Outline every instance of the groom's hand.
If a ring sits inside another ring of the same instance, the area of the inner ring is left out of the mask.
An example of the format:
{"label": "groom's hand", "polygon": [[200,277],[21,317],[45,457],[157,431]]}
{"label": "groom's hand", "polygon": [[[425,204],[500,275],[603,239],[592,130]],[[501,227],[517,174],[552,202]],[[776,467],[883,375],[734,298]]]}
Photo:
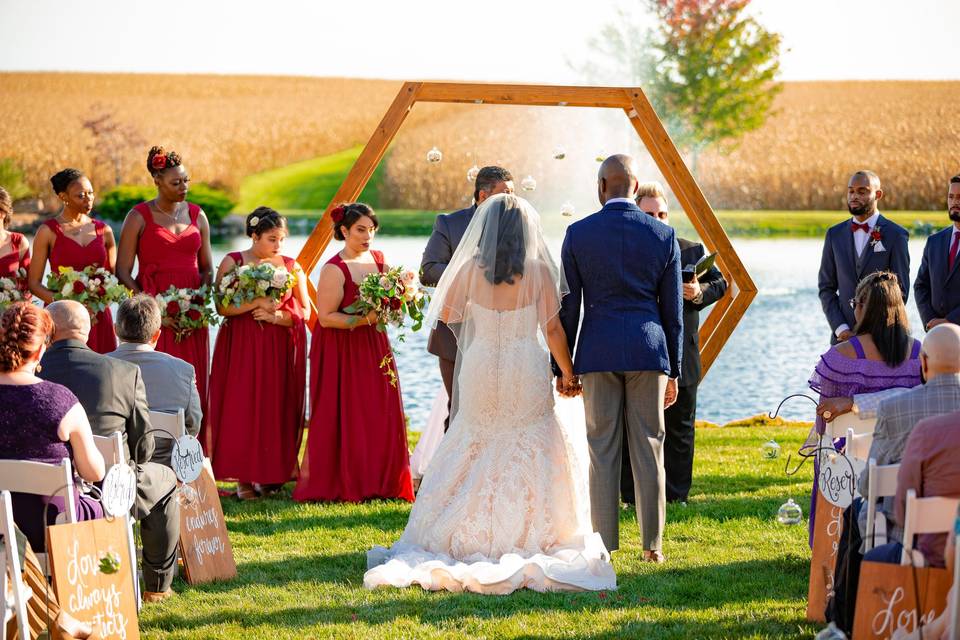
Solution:
{"label": "groom's hand", "polygon": [[676,401],[678,392],[677,379],[668,379],[664,394],[664,409],[666,409],[673,405]]}

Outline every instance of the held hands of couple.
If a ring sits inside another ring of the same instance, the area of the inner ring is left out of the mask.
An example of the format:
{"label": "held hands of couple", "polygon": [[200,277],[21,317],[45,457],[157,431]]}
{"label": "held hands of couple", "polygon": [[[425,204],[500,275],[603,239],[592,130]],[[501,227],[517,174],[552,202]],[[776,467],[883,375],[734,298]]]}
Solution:
{"label": "held hands of couple", "polygon": [[556,378],[556,387],[557,391],[562,397],[571,398],[578,396],[582,394],[582,384],[579,377],[572,374],[564,374]]}

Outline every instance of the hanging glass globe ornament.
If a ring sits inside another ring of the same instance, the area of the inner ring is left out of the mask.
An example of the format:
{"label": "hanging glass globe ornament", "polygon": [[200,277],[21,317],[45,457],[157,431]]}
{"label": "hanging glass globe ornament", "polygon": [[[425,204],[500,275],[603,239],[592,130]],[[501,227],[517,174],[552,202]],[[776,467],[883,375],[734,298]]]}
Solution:
{"label": "hanging glass globe ornament", "polygon": [[832,621],[827,627],[823,629],[815,636],[815,640],[847,640],[846,634],[835,625]]}
{"label": "hanging glass globe ornament", "polygon": [[781,446],[774,440],[772,439],[760,446],[763,458],[768,459],[775,459],[779,457]]}
{"label": "hanging glass globe ornament", "polygon": [[558,146],[554,148],[553,154],[553,158],[557,160],[563,160],[566,156],[566,150],[562,147]]}
{"label": "hanging glass globe ornament", "polygon": [[443,157],[442,152],[438,148],[434,146],[427,152],[426,157],[427,161],[433,164],[441,162]]}
{"label": "hanging glass globe ornament", "polygon": [[574,215],[575,211],[574,205],[568,201],[562,204],[560,210],[562,216],[567,217],[571,217]]}
{"label": "hanging glass globe ornament", "polygon": [[535,190],[537,186],[537,182],[531,175],[527,175],[521,182],[521,187],[523,191],[531,192]]}
{"label": "hanging glass globe ornament", "polygon": [[606,155],[604,151],[601,150],[595,157],[595,161],[599,163],[601,163],[606,159]]}
{"label": "hanging glass globe ornament", "polygon": [[180,506],[190,506],[198,500],[199,496],[196,490],[189,483],[184,483],[179,486],[177,499]]}
{"label": "hanging glass globe ornament", "polygon": [[777,519],[781,524],[790,525],[798,524],[802,522],[803,516],[801,507],[794,502],[792,498],[791,498],[779,508],[778,512]]}
{"label": "hanging glass globe ornament", "polygon": [[480,168],[475,164],[466,172],[466,180],[471,183],[475,182],[480,171]]}

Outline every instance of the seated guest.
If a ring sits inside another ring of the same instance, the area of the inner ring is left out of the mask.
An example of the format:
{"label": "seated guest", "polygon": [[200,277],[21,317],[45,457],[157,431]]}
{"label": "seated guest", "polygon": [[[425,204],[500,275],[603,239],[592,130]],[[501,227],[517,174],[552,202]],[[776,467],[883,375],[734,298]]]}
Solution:
{"label": "seated guest", "polygon": [[41,360],[43,378],[65,385],[76,395],[87,414],[95,435],[108,436],[120,431],[126,439],[131,459],[137,462],[137,495],[133,509],[133,516],[141,522],[145,592],[144,600],[149,602],[162,600],[173,594],[170,588],[176,567],[176,552],[179,536],[179,507],[175,494],[177,483],[175,475],[169,467],[151,462],[155,447],[154,435],[148,431],[150,427],[146,394],[139,368],[133,364],[93,352],[86,344],[90,328],[90,315],[80,303],[65,300],[52,303],[48,308],[56,327],[53,343]]}
{"label": "seated guest", "polygon": [[[144,294],[138,294],[120,303],[114,327],[121,344],[108,356],[138,365],[145,388],[149,410],[176,413],[180,408],[184,411],[187,433],[198,436],[202,417],[200,400],[196,385],[194,367],[185,361],[155,349],[161,334],[161,311],[154,297]],[[170,457],[173,446],[171,439],[157,438],[152,461],[170,466]]]}
{"label": "seated guest", "polygon": [[[907,439],[921,420],[960,409],[960,327],[949,323],[931,329],[924,339],[920,357],[922,373],[926,383],[890,396],[880,402],[877,411],[877,421],[869,454],[880,465],[895,464],[901,462]],[[827,617],[842,629],[849,629],[852,625],[860,565],[863,559],[875,559],[869,554],[864,558],[859,551],[866,531],[866,509],[862,507],[863,499],[857,498],[845,514],[844,522],[857,521],[859,526],[844,529],[839,542],[835,575],[835,599],[828,606]],[[887,531],[886,538],[898,542],[903,533],[899,527],[887,526],[887,519],[880,516],[893,513],[892,499],[887,498],[877,508],[877,531]],[[859,491],[863,497],[867,494],[868,471],[864,470],[860,477]],[[891,554],[890,545],[879,545],[886,548]]]}
{"label": "seated guest", "polygon": [[[11,305],[0,318],[0,408],[0,459],[33,461],[58,464],[65,458],[71,458],[77,475],[90,482],[100,481],[104,475],[104,461],[93,441],[90,425],[82,408],[74,394],[63,386],[42,380],[34,375],[54,328],[49,313],[29,303],[19,302]],[[44,514],[46,510],[48,524],[54,524],[56,517],[66,509],[62,498],[14,493],[13,498],[14,519],[34,548],[45,549]],[[102,517],[103,513],[99,503],[76,492],[77,520],[87,520]]]}
{"label": "seated guest", "polygon": [[[931,417],[919,421],[909,434],[904,448],[897,479],[897,492],[894,502],[894,518],[902,530],[904,524],[906,495],[912,488],[919,497],[960,497],[960,415],[959,411]],[[916,547],[923,555],[928,566],[945,567],[944,555],[947,533],[918,535]],[[902,543],[894,541],[877,547],[866,555],[866,560],[900,562]],[[960,376],[954,374],[950,377],[956,378],[955,385],[960,389]],[[960,400],[955,407],[960,409]],[[955,357],[960,357],[959,350]]]}
{"label": "seated guest", "polygon": [[[853,336],[848,340],[839,343],[822,355],[809,382],[811,388],[820,393],[821,403],[827,398],[850,398],[855,394],[873,392],[895,387],[912,387],[920,383],[920,343],[911,337],[906,310],[897,276],[891,272],[875,272],[863,278],[857,286],[854,297],[850,301],[856,321]],[[819,440],[818,434],[824,433],[826,423],[822,412],[818,414],[815,426],[803,448],[816,447]],[[815,473],[810,512],[810,538],[811,546],[817,495],[818,469]]]}

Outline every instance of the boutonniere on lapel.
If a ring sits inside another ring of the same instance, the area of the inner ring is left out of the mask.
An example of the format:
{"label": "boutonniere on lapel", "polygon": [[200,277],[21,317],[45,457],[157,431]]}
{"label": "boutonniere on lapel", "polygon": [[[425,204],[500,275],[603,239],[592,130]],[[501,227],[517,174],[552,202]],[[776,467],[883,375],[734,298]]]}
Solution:
{"label": "boutonniere on lapel", "polygon": [[882,243],[882,238],[881,233],[878,227],[875,227],[870,234],[870,244],[873,248],[874,252],[882,252],[886,251],[886,250]]}

